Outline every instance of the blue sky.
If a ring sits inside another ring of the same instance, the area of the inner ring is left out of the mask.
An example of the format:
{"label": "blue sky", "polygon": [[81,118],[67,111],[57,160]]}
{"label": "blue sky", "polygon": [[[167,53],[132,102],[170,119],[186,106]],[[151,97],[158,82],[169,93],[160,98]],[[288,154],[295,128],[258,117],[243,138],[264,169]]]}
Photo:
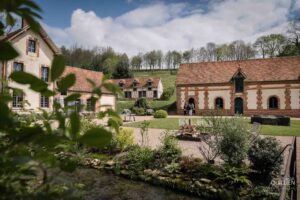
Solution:
{"label": "blue sky", "polygon": [[110,46],[120,52],[126,52],[130,55],[155,49],[160,49],[164,51],[171,50],[177,50],[181,51],[193,48],[197,49],[209,42],[214,42],[218,44],[226,43],[235,40],[243,40],[247,42],[252,42],[259,36],[271,33],[286,33],[288,23],[292,16],[299,14],[300,8],[300,0],[180,0],[81,0],[35,0],[43,9],[43,19],[41,23],[58,46],[64,45],[69,47],[75,44],[80,45],[86,48],[103,47]]}

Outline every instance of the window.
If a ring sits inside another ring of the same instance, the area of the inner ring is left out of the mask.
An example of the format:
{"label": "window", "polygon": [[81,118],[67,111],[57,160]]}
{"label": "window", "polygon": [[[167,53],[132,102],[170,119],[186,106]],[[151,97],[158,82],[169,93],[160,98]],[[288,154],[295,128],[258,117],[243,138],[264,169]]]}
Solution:
{"label": "window", "polygon": [[146,97],[146,91],[139,91],[139,98],[144,97]]}
{"label": "window", "polygon": [[23,63],[14,62],[13,69],[13,71],[23,71]]}
{"label": "window", "polygon": [[217,99],[216,97],[215,104],[215,108],[218,109],[223,109],[224,107],[223,99],[219,97]]}
{"label": "window", "polygon": [[272,97],[270,97],[269,100],[269,109],[278,109],[279,107],[278,102],[278,98],[274,96]]}
{"label": "window", "polygon": [[158,94],[156,90],[154,91],[153,92],[153,98],[158,98]]}
{"label": "window", "polygon": [[235,80],[235,92],[243,92],[244,90],[244,79],[241,77],[237,78]]}
{"label": "window", "polygon": [[62,90],[61,95],[67,95],[67,91],[63,91]]}
{"label": "window", "polygon": [[87,103],[86,110],[89,111],[95,112],[95,105],[96,101],[95,103],[95,98],[91,97],[93,98],[87,99]]}
{"label": "window", "polygon": [[28,52],[30,52],[35,53],[36,51],[36,41],[32,39],[29,39],[28,42]]}
{"label": "window", "polygon": [[127,98],[131,99],[132,98],[132,94],[131,91],[125,91],[124,95],[125,93],[125,98]]}
{"label": "window", "polygon": [[19,108],[23,107],[23,94],[17,93],[14,92],[13,95],[13,100],[12,107],[15,108]]}
{"label": "window", "polygon": [[49,97],[45,96],[41,96],[40,103],[40,107],[43,107],[48,108],[49,106]]}
{"label": "window", "polygon": [[49,68],[47,67],[42,67],[41,70],[41,79],[46,82],[50,81],[49,80]]}

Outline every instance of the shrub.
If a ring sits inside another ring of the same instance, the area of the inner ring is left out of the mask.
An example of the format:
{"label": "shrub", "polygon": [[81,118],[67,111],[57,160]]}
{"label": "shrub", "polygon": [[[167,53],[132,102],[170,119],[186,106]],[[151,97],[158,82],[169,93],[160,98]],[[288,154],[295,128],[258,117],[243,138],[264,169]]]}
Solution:
{"label": "shrub", "polygon": [[217,177],[215,180],[215,181],[225,185],[239,189],[239,188],[246,187],[251,185],[251,181],[248,178],[247,173],[248,175],[248,170],[245,168],[241,168],[226,166],[223,170],[217,173],[215,173]]}
{"label": "shrub", "polygon": [[147,147],[143,147],[135,146],[135,147],[129,150],[127,158],[129,163],[130,168],[134,170],[139,171],[149,168],[152,164],[154,160],[154,153],[151,149]]}
{"label": "shrub", "polygon": [[83,118],[81,118],[81,122],[80,126],[81,124],[80,134],[83,135],[84,133],[92,128],[95,128],[99,126],[100,125],[98,125],[94,122],[91,120]]}
{"label": "shrub", "polygon": [[173,161],[174,160],[178,160],[182,155],[182,151],[178,144],[177,139],[172,136],[167,132],[166,132],[163,137],[162,140],[162,145],[159,149],[158,152],[160,156],[161,160],[165,161],[169,163]]}
{"label": "shrub", "polygon": [[154,118],[166,118],[168,115],[166,111],[164,110],[159,110],[154,113]]}
{"label": "shrub", "polygon": [[173,161],[165,167],[165,169],[168,173],[173,174],[174,173],[178,173],[180,171],[180,167],[179,163],[177,163]]}
{"label": "shrub", "polygon": [[149,102],[148,102],[146,98],[140,98],[136,100],[134,104],[134,107],[143,108],[145,110],[149,108],[150,108]]}
{"label": "shrub", "polygon": [[255,141],[250,148],[248,152],[248,156],[250,161],[252,165],[252,168],[261,174],[266,178],[270,177],[272,173],[278,173],[280,169],[280,167],[283,161],[283,156],[282,154],[280,155],[282,148],[278,141],[275,138],[271,137],[267,137],[262,139],[260,138]]}
{"label": "shrub", "polygon": [[223,119],[218,129],[219,129],[220,133],[221,133],[221,137],[220,137],[217,145],[223,160],[230,165],[237,166],[241,165],[244,159],[246,158],[249,147],[247,127],[245,121],[240,117],[237,117],[233,118],[229,118]]}
{"label": "shrub", "polygon": [[128,147],[132,146],[134,142],[133,131],[133,129],[129,128],[122,128],[120,132],[116,134],[116,138],[118,147],[123,151],[127,149],[128,149]]}
{"label": "shrub", "polygon": [[165,89],[162,94],[160,98],[162,100],[169,100],[172,96],[174,93],[174,89],[175,91],[174,87],[169,87]]}
{"label": "shrub", "polygon": [[133,107],[132,110],[132,112],[136,114],[137,115],[145,115],[145,109],[141,107]]}
{"label": "shrub", "polygon": [[199,168],[202,164],[202,160],[198,158],[194,158],[190,156],[185,156],[181,158],[179,162],[180,165],[183,173],[190,174],[195,174],[198,170]]}

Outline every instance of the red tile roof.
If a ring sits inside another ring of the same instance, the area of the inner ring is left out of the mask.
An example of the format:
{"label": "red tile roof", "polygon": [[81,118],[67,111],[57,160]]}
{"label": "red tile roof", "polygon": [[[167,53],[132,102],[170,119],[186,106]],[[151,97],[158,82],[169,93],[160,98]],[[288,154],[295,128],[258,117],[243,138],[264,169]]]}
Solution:
{"label": "red tile roof", "polygon": [[246,82],[259,81],[273,81],[296,80],[300,80],[300,56],[294,56],[292,57],[283,57],[275,58],[259,59],[255,59],[236,61],[230,61],[208,62],[185,64],[181,64],[179,69],[177,73],[176,85],[205,84],[220,83],[226,83],[230,82],[232,78],[239,69],[242,74],[246,76],[245,80]]}
{"label": "red tile roof", "polygon": [[136,81],[137,83],[136,87],[134,88],[145,88],[149,86],[147,84],[150,79],[152,82],[151,86],[155,88],[155,87],[159,87],[158,86],[160,79],[159,77],[138,77],[140,78],[123,79],[112,79],[111,81],[116,84],[117,84],[118,86],[121,81],[124,85],[123,88],[128,88],[126,89],[133,88],[133,82]]}
{"label": "red tile roof", "polygon": [[[100,86],[102,82],[103,77],[103,73],[101,72],[100,72],[89,70],[84,69],[76,67],[66,66],[63,76],[65,76],[72,73],[75,74],[76,78],[76,82],[69,90],[73,91],[82,92],[92,92],[92,87],[90,83],[86,80],[88,78],[92,80],[96,83],[97,86]],[[101,91],[104,93],[111,93],[104,89]]]}

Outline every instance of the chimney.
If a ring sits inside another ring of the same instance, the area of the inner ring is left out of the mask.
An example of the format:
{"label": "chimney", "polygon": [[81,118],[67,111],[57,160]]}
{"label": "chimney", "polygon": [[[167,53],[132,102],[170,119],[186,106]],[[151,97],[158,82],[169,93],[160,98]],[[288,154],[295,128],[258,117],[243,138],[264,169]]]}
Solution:
{"label": "chimney", "polygon": [[29,26],[27,22],[24,18],[22,18],[21,27],[22,29],[27,26]]}

